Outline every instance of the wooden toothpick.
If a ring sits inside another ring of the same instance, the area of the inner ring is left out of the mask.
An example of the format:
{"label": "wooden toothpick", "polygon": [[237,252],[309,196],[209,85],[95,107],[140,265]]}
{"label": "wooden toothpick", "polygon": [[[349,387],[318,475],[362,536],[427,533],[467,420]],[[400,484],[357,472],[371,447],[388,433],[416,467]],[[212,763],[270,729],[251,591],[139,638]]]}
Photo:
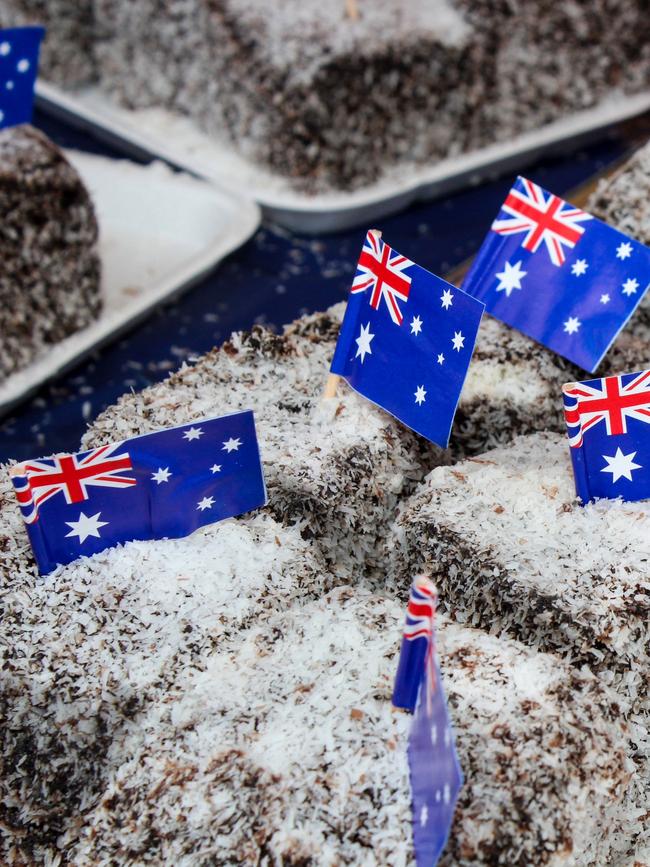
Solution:
{"label": "wooden toothpick", "polygon": [[358,7],[357,0],[345,0],[346,16],[351,20],[355,21],[359,20],[360,16]]}
{"label": "wooden toothpick", "polygon": [[338,375],[330,373],[326,382],[325,388],[323,394],[323,399],[330,399],[335,397],[336,395],[339,379],[340,378]]}

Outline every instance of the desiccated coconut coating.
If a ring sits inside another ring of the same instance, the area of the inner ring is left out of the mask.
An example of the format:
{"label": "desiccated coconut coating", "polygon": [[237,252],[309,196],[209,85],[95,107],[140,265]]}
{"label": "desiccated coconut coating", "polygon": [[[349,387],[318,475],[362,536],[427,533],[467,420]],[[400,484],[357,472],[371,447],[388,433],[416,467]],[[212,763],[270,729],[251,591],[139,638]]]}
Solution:
{"label": "desiccated coconut coating", "polygon": [[487,449],[508,443],[514,436],[547,430],[565,432],[562,387],[566,382],[642,369],[650,365],[650,340],[638,331],[623,330],[596,372],[590,374],[518,331],[484,314],[454,424],[450,446],[454,458],[480,454]]}
{"label": "desiccated coconut coating", "polygon": [[634,705],[650,710],[647,686],[650,673],[650,507],[648,502],[631,503],[608,499],[583,507],[577,502],[566,435],[538,434],[516,439],[512,444],[450,467],[434,469],[409,500],[402,503],[397,520],[397,536],[391,568],[393,578],[404,593],[414,573],[430,569],[439,589],[442,604],[461,622],[512,635],[533,646],[557,652],[577,664],[587,664],[605,682],[614,684]]}
{"label": "desiccated coconut coating", "polygon": [[0,777],[0,861],[4,864],[48,863],[52,852],[67,853],[68,845],[58,838],[75,838],[83,812],[95,804],[106,783],[106,772],[114,745],[140,727],[139,714],[156,701],[167,707],[172,692],[182,692],[192,675],[204,669],[211,655],[227,649],[242,629],[268,618],[270,614],[321,596],[333,583],[318,557],[295,529],[283,529],[268,514],[209,526],[184,539],[129,543],[78,561],[46,578],[38,578],[6,471],[0,468],[0,595],[3,613],[0,628],[0,751],[2,766]]}
{"label": "desiccated coconut coating", "polygon": [[614,91],[637,91],[644,88],[650,64],[649,26],[644,0],[581,0],[568,4],[541,0],[518,4],[481,0],[357,0],[358,20],[346,15],[346,1],[284,0],[282,7],[257,0],[95,0],[98,31],[97,55],[102,85],[130,107],[161,105],[191,116],[208,133],[228,137],[240,151],[309,191],[332,187],[350,189],[375,180],[391,164],[425,163],[513,137],[575,111],[590,107]]}
{"label": "desiccated coconut coating", "polygon": [[280,336],[258,326],[248,333],[235,333],[227,343],[203,357],[195,366],[185,367],[165,381],[138,394],[125,395],[94,422],[83,441],[87,448],[170,425],[242,409],[254,409],[271,513],[284,524],[297,524],[305,537],[315,538],[333,567],[349,575],[350,567],[362,570],[382,564],[378,548],[399,499],[423,474],[424,455],[428,467],[444,457],[441,452],[341,384],[337,396],[324,402],[322,396],[343,310],[339,307],[330,312],[301,319]]}
{"label": "desiccated coconut coating", "polygon": [[3,264],[0,270],[0,381],[36,358],[49,347],[92,322],[99,314],[101,307],[100,284],[100,264],[97,251],[97,224],[91,199],[78,174],[55,145],[42,133],[27,125],[0,130],[0,255]]}
{"label": "desiccated coconut coating", "polygon": [[45,37],[42,44],[39,68],[46,79],[65,86],[76,86],[90,82],[95,78],[96,72],[94,57],[95,25],[93,0],[0,0],[0,27],[6,28],[29,25],[40,25],[46,28]]}
{"label": "desiccated coconut coating", "polygon": [[[116,727],[104,758],[103,789],[90,797],[58,843],[74,865],[142,864],[287,865],[306,867],[413,865],[406,750],[409,716],[392,711],[390,697],[403,618],[403,604],[356,588],[341,588],[320,599],[252,624],[235,644],[203,646],[200,659],[180,649],[163,667],[134,709],[129,721]],[[627,727],[615,698],[591,675],[574,671],[556,658],[439,618],[438,647],[461,762],[466,778],[443,867],[479,865],[602,867],[631,844],[638,814],[636,769],[630,759]],[[104,664],[109,678],[116,660],[100,647],[103,634],[119,633],[121,618],[110,612],[96,634],[81,639],[76,653]],[[199,606],[184,605],[182,621],[194,626]],[[174,615],[172,603],[160,616],[162,630]],[[150,660],[156,669],[162,645],[157,641]],[[88,676],[86,662],[79,667],[80,683]],[[83,653],[89,643],[98,649],[92,658]]]}

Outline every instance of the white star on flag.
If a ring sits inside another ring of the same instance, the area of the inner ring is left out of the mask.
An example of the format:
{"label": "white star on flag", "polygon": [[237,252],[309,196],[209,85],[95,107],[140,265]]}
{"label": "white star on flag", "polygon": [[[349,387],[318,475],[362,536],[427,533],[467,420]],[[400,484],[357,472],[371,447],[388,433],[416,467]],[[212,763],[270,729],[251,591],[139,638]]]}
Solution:
{"label": "white star on flag", "polygon": [[421,808],[420,820],[420,824],[422,827],[426,826],[428,818],[428,809],[426,804]]}
{"label": "white star on flag", "polygon": [[447,309],[452,305],[453,299],[453,295],[450,290],[444,290],[443,294],[441,297],[441,301],[443,309]]}
{"label": "white star on flag", "polygon": [[99,520],[101,513],[99,512],[92,516],[86,516],[84,512],[80,512],[80,516],[78,521],[66,522],[67,526],[71,527],[71,531],[66,534],[66,538],[77,536],[81,545],[90,536],[100,538],[99,528],[108,525],[109,522],[103,522]]}
{"label": "white star on flag", "polygon": [[203,434],[202,428],[196,428],[192,427],[187,431],[183,434],[183,438],[189,441],[198,440]]}
{"label": "white star on flag", "polygon": [[411,333],[417,336],[420,332],[422,328],[422,321],[419,316],[415,316],[411,323]]}
{"label": "white star on flag", "polygon": [[9,42],[3,41],[5,42],[0,43],[0,55],[5,56],[9,54],[11,50],[11,45]]}
{"label": "white star on flag", "polygon": [[604,460],[609,464],[600,471],[612,473],[612,482],[616,482],[621,478],[625,478],[632,481],[632,471],[643,467],[633,462],[636,451],[629,454],[624,454],[618,446],[615,455],[611,456],[603,455]]}
{"label": "white star on flag", "polygon": [[23,58],[17,64],[17,69],[19,73],[24,73],[28,71],[30,67],[30,63],[27,59]]}
{"label": "white star on flag", "polygon": [[166,468],[159,468],[156,472],[152,474],[151,479],[159,485],[164,482],[167,482],[172,474],[167,466]]}
{"label": "white star on flag", "polygon": [[426,396],[426,392],[423,386],[418,386],[415,395],[415,402],[420,405],[425,402]]}
{"label": "white star on flag", "polygon": [[371,342],[375,335],[370,333],[370,322],[365,327],[361,326],[360,334],[356,341],[358,348],[355,357],[356,358],[360,356],[362,364],[367,354],[373,354],[370,346]]}
{"label": "white star on flag", "polygon": [[441,354],[438,354],[437,359],[438,364],[443,364],[445,360],[445,358],[443,353],[439,353]]}
{"label": "white star on flag", "polygon": [[224,442],[222,450],[225,450],[229,453],[233,451],[237,451],[242,444],[239,439],[231,438]]}
{"label": "white star on flag", "polygon": [[210,467],[212,473],[215,474],[221,471],[221,465],[214,464],[211,468]]}
{"label": "white star on flag", "polygon": [[578,259],[572,266],[571,270],[573,275],[577,276],[581,276],[585,274],[589,265],[585,259]]}
{"label": "white star on flag", "polygon": [[214,498],[210,496],[211,497],[205,497],[199,502],[197,506],[197,510],[203,511],[210,508],[214,505]]}
{"label": "white star on flag", "polygon": [[570,317],[563,323],[564,327],[564,332],[571,335],[577,332],[581,325],[581,321],[576,317]]}
{"label": "white star on flag", "polygon": [[628,242],[622,242],[617,248],[616,255],[618,259],[625,260],[630,256],[632,252],[632,245]]}
{"label": "white star on flag", "polygon": [[639,285],[638,281],[634,278],[628,278],[622,286],[622,290],[624,295],[628,296],[636,293],[637,288],[638,289]]}
{"label": "white star on flag", "polygon": [[454,334],[454,338],[452,339],[453,349],[460,352],[460,349],[464,347],[464,336],[461,331],[457,332],[455,330]]}
{"label": "white star on flag", "polygon": [[521,260],[512,265],[508,262],[504,263],[504,271],[500,272],[495,275],[500,281],[496,291],[505,291],[507,297],[509,297],[514,289],[520,290],[522,287],[521,282],[523,277],[528,273],[521,270],[522,262]]}
{"label": "white star on flag", "polygon": [[603,304],[607,304],[610,302],[610,298],[609,294],[605,293],[600,296],[600,303]]}

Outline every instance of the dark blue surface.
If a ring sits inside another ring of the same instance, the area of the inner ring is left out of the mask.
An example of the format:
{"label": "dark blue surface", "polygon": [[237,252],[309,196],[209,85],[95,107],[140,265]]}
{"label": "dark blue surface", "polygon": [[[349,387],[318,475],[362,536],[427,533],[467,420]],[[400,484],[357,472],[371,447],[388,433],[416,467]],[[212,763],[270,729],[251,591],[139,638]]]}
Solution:
{"label": "dark blue surface", "polygon": [[[75,370],[45,388],[0,423],[0,460],[23,459],[59,451],[76,451],[87,424],[125,391],[142,388],[163,378],[188,358],[203,353],[224,340],[232,330],[249,328],[255,321],[279,326],[306,311],[322,309],[346,296],[356,265],[367,226],[314,240],[265,224],[252,239],[179,300],[157,311],[149,320]],[[386,241],[426,269],[442,275],[476,251],[514,178],[508,176],[466,190],[443,199],[413,206],[405,213],[380,221]],[[527,169],[527,175],[546,188],[562,194],[622,155],[629,146],[622,137],[614,135],[567,156],[549,158]],[[61,145],[117,156],[119,151],[36,111],[34,122]]]}

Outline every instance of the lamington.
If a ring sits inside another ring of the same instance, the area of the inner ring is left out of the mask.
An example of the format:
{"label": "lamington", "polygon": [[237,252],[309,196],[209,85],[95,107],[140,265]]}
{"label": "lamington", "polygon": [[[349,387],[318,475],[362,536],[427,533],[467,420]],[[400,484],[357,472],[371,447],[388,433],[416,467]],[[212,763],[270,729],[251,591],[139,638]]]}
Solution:
{"label": "lamington", "polygon": [[97,41],[96,52],[101,86],[130,108],[161,106],[189,116],[210,135],[226,136],[239,151],[308,192],[330,188],[351,189],[376,180],[386,168],[401,163],[425,163],[505,140],[618,94],[643,90],[650,67],[650,29],[644,0],[614,0],[566,4],[543,0],[519,4],[469,0],[385,0],[371,4],[364,0],[335,0],[325,3],[285,0],[281,9],[260,0],[96,0]]}
{"label": "lamington", "polygon": [[[112,739],[104,754],[103,789],[90,792],[62,835],[37,851],[53,859],[58,850],[77,866],[113,863],[287,865],[306,867],[413,865],[406,750],[409,716],[392,711],[390,697],[403,616],[402,603],[356,587],[341,587],[320,599],[292,607],[249,626],[232,645],[205,644],[197,655],[193,631],[178,629],[172,603],[181,602],[182,623],[201,628],[206,612],[185,594],[173,593],[166,611],[145,604],[148,637],[172,631],[174,654],[156,639],[149,651],[152,674],[125,722],[106,729]],[[635,844],[640,780],[629,754],[629,735],[618,699],[591,674],[575,671],[554,656],[533,651],[512,640],[501,640],[439,617],[437,641],[458,751],[465,780],[443,866],[514,865],[605,867]],[[107,693],[114,677],[122,671],[133,644],[125,601],[105,612],[100,591],[80,613],[74,605],[66,607],[67,633],[72,646],[69,665],[79,692],[103,677]],[[56,586],[50,590],[52,621],[58,611]]]}
{"label": "lamington", "polygon": [[60,85],[75,87],[92,82],[96,77],[96,65],[94,60],[95,24],[93,0],[0,0],[0,27],[5,28],[30,25],[42,25],[47,29],[42,46],[39,67],[46,79]]}
{"label": "lamington", "polygon": [[647,686],[650,673],[650,583],[647,576],[650,557],[650,503],[603,500],[582,507],[577,500],[566,434],[542,433],[518,438],[509,445],[446,468],[435,468],[410,498],[401,504],[396,523],[388,582],[405,592],[414,572],[431,570],[445,608],[460,622],[512,636],[542,650],[554,652],[577,665],[586,665],[605,683],[611,684],[639,711],[650,712]]}
{"label": "lamington", "polygon": [[78,863],[59,839],[80,827],[80,816],[94,804],[106,785],[106,767],[115,744],[140,725],[139,714],[153,702],[169,703],[172,691],[181,690],[192,674],[204,670],[212,655],[223,649],[224,655],[242,630],[266,620],[270,614],[321,596],[333,585],[323,563],[295,528],[286,529],[262,512],[241,520],[209,525],[186,539],[129,543],[81,560],[43,580],[36,572],[5,468],[0,468],[0,593],[4,610],[0,630],[0,764],[0,863],[5,864]]}
{"label": "lamington", "polygon": [[350,563],[362,571],[381,566],[380,542],[399,499],[425,474],[423,469],[448,458],[440,451],[342,384],[335,398],[323,400],[323,392],[342,314],[341,305],[329,312],[301,318],[279,335],[264,327],[254,327],[251,332],[234,334],[222,347],[207,354],[194,365],[185,366],[166,381],[136,394],[125,395],[92,424],[82,443],[89,448],[170,425],[242,409],[254,409],[271,512],[282,524],[299,526],[304,536],[316,540],[331,566],[349,575]]}
{"label": "lamington", "polygon": [[27,124],[0,131],[0,209],[3,215],[0,228],[0,381],[31,362],[50,347],[92,322],[101,311],[100,264],[97,247],[98,228],[92,201],[80,177],[59,149],[44,134]]}

